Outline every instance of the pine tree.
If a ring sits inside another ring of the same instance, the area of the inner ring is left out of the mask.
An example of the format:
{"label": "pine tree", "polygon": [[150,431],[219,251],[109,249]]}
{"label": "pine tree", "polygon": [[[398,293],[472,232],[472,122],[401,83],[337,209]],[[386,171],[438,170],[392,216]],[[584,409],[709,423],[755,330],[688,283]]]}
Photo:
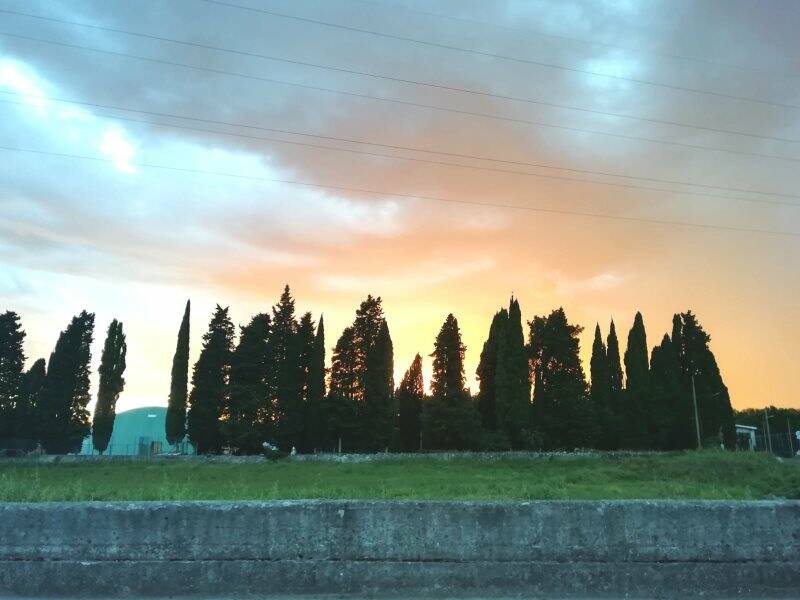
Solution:
{"label": "pine tree", "polygon": [[272,411],[267,399],[266,385],[268,350],[268,340],[270,329],[270,315],[262,313],[254,316],[246,326],[241,327],[239,341],[231,356],[228,400],[223,413],[222,434],[229,444],[243,454],[253,454],[262,452],[262,443],[272,437]]}
{"label": "pine tree", "polygon": [[60,335],[47,367],[47,374],[38,413],[40,418],[40,437],[44,447],[50,453],[63,453],[76,452],[80,449],[83,440],[90,432],[88,405],[89,401],[91,345],[93,337],[94,323],[94,314],[84,311],[74,317],[69,325]]}
{"label": "pine tree", "polygon": [[734,424],[734,414],[732,409],[728,390],[723,381],[714,356],[709,346],[710,336],[706,333],[693,313],[689,311],[675,316],[673,323],[673,346],[677,354],[682,373],[682,386],[688,396],[691,392],[691,383],[694,378],[702,441],[704,445],[717,446],[722,443],[729,449],[735,448],[736,440]]}
{"label": "pine tree", "polygon": [[217,305],[208,330],[203,337],[203,347],[193,370],[192,381],[192,390],[190,396],[187,422],[189,439],[199,454],[219,452],[223,443],[220,420],[224,409],[228,402],[228,384],[234,335],[234,327],[229,316],[229,309]]}
{"label": "pine tree", "polygon": [[488,431],[495,431],[497,427],[496,400],[497,392],[497,383],[496,378],[499,340],[508,326],[508,313],[505,309],[501,309],[494,316],[491,323],[487,340],[484,343],[476,373],[479,384],[477,402],[483,428]]}
{"label": "pine tree", "polygon": [[25,412],[24,399],[21,394],[21,388],[25,358],[23,350],[23,345],[25,334],[21,327],[20,318],[15,312],[8,311],[0,315],[0,444],[9,443],[12,438],[19,438],[22,414]]}
{"label": "pine tree", "polygon": [[619,449],[623,444],[623,439],[626,435],[625,430],[623,373],[621,363],[619,343],[613,318],[610,323],[606,345],[609,381],[609,418],[604,434],[609,449]]}
{"label": "pine tree", "polygon": [[427,450],[464,450],[477,448],[480,440],[480,419],[476,407],[465,388],[465,382],[463,361],[466,349],[462,342],[461,335],[456,318],[450,313],[440,330],[434,345],[431,390],[431,397],[425,404],[423,412],[422,427],[423,448]]}
{"label": "pine tree", "polygon": [[623,447],[642,449],[652,447],[653,436],[656,435],[655,425],[651,420],[651,399],[649,377],[648,353],[645,329],[641,313],[637,311],[632,328],[629,332],[627,346],[624,357],[626,377],[626,388],[623,396],[624,404],[620,416],[624,423],[622,441]]}
{"label": "pine tree", "polygon": [[272,327],[269,342],[269,350],[267,388],[268,395],[272,400],[276,414],[276,423],[275,440],[280,448],[287,450],[301,444],[304,426],[304,414],[301,396],[302,377],[299,363],[298,326],[295,316],[295,303],[287,284],[278,303],[272,310]]}
{"label": "pine tree", "polygon": [[26,441],[26,449],[34,449],[34,442],[39,440],[41,428],[39,414],[42,409],[42,398],[46,377],[46,360],[40,357],[23,376],[21,384],[21,409],[19,413],[19,438]]}
{"label": "pine tree", "polygon": [[534,425],[542,435],[545,447],[552,449],[563,449],[570,450],[582,447],[591,447],[596,441],[598,427],[592,405],[588,398],[587,384],[579,356],[579,336],[583,327],[569,324],[563,309],[559,308],[546,317],[536,317],[530,323],[529,353],[534,375],[534,398],[533,405]]}
{"label": "pine tree", "polygon": [[617,443],[615,432],[615,416],[611,402],[611,383],[606,346],[603,341],[599,325],[597,323],[595,331],[590,364],[590,374],[591,378],[590,397],[600,425],[601,433],[598,439],[598,445],[603,449],[616,449]]}
{"label": "pine tree", "polygon": [[308,404],[308,438],[310,442],[310,450],[316,450],[324,445],[324,434],[322,420],[326,395],[325,382],[326,373],[325,360],[325,344],[324,319],[321,315],[313,342],[311,359],[309,368],[307,400]]}
{"label": "pine tree", "polygon": [[178,334],[176,350],[173,358],[171,376],[171,384],[165,423],[166,437],[169,444],[174,445],[182,442],[186,433],[186,411],[188,392],[190,318],[190,302],[188,299]]}
{"label": "pine tree", "polygon": [[123,391],[125,382],[123,376],[126,366],[126,356],[127,348],[122,323],[114,319],[109,326],[101,358],[101,363],[99,369],[100,376],[97,401],[95,406],[92,425],[92,440],[94,448],[101,454],[106,450],[112,434],[116,412],[116,405],[119,395]]}
{"label": "pine tree", "polygon": [[521,319],[521,311],[518,301],[512,297],[509,305],[507,326],[502,329],[499,337],[496,376],[496,409],[498,425],[508,440],[512,449],[520,449],[530,446],[530,387],[529,370]]}
{"label": "pine tree", "polygon": [[421,356],[417,354],[403,378],[397,391],[399,443],[400,449],[405,452],[413,452],[419,450],[421,439],[421,418],[424,399],[424,387]]}

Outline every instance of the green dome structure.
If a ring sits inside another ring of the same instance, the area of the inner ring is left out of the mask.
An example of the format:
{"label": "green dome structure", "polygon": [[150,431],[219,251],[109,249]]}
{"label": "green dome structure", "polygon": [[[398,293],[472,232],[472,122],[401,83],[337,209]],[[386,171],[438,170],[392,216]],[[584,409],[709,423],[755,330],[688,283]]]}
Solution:
{"label": "green dome structure", "polygon": [[[111,439],[104,455],[121,456],[147,456],[174,451],[177,449],[167,443],[165,431],[166,407],[160,406],[152,406],[133,409],[118,413],[115,419]],[[84,440],[81,450],[81,455],[95,455],[99,453],[93,447],[91,435]],[[177,450],[185,453],[191,451],[191,446],[185,441]]]}

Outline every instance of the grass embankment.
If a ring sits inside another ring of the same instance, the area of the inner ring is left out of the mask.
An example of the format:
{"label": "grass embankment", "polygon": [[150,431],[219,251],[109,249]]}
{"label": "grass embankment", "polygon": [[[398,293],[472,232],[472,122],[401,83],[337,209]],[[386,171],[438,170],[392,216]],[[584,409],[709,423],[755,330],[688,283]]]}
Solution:
{"label": "grass embankment", "polygon": [[49,464],[8,461],[0,462],[0,501],[159,500],[263,500],[313,498],[462,500],[607,499],[731,499],[800,498],[800,467],[782,463],[763,453],[689,452],[633,456],[574,456],[434,459],[430,457],[352,463],[283,461],[240,464],[210,463],[200,460],[128,461]]}

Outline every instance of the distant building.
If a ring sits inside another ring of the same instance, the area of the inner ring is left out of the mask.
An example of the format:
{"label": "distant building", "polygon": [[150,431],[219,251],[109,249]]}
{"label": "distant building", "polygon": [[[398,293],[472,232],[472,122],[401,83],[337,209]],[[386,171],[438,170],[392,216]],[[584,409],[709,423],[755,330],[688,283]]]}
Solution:
{"label": "distant building", "polygon": [[[173,447],[167,443],[165,431],[166,408],[159,406],[134,409],[118,413],[115,418],[112,435],[108,446],[104,454],[120,456],[148,456],[172,451]],[[81,454],[86,455],[99,454],[93,447],[91,435],[84,440],[81,450]],[[193,453],[191,445],[185,442],[179,450],[185,453]]]}
{"label": "distant building", "polygon": [[735,424],[735,428],[737,439],[737,445],[739,449],[754,450],[756,449],[756,436],[757,428],[754,426]]}

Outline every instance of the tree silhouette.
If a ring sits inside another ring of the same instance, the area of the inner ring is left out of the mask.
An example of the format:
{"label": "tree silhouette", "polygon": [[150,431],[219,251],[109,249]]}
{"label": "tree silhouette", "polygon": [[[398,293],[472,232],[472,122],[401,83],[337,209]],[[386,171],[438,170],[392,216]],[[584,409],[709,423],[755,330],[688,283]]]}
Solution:
{"label": "tree silhouette", "polygon": [[534,377],[534,399],[533,403],[534,425],[542,434],[545,447],[552,449],[571,449],[584,447],[592,447],[596,439],[598,426],[588,397],[585,377],[579,357],[579,336],[583,327],[569,324],[563,309],[559,308],[546,317],[535,317],[530,323],[529,351]]}
{"label": "tree silhouette", "polygon": [[268,339],[270,331],[270,314],[261,313],[254,316],[246,326],[240,328],[239,342],[232,354],[230,364],[229,391],[223,414],[222,433],[226,440],[242,454],[262,453],[262,442],[272,438],[273,431],[272,408],[268,402],[266,388],[268,345]]}
{"label": "tree silhouette", "polygon": [[424,399],[424,387],[421,356],[417,354],[402,380],[396,394],[398,405],[398,425],[400,449],[405,452],[414,452],[420,448],[421,434],[421,418]]}
{"label": "tree silhouette", "polygon": [[325,383],[326,372],[325,361],[325,343],[324,320],[321,315],[311,349],[311,356],[307,381],[307,401],[308,405],[307,436],[309,443],[309,450],[315,450],[321,447],[324,442],[324,433],[322,421],[326,394]]}
{"label": "tree silhouette", "polygon": [[107,449],[113,430],[116,412],[116,405],[119,395],[123,391],[125,382],[123,376],[126,366],[126,358],[127,346],[122,323],[114,319],[109,326],[101,358],[101,363],[99,369],[100,376],[97,401],[95,406],[92,425],[92,440],[94,448],[101,454]]}
{"label": "tree silhouette", "polygon": [[272,308],[272,328],[269,340],[268,371],[267,383],[268,393],[275,407],[277,427],[275,433],[275,440],[281,448],[287,450],[301,443],[304,425],[304,411],[301,396],[302,376],[299,362],[298,325],[295,316],[295,303],[287,284],[278,303]]}
{"label": "tree silhouette", "polygon": [[484,343],[476,373],[479,384],[477,402],[483,428],[489,431],[496,431],[497,427],[496,401],[497,397],[497,366],[499,347],[499,341],[503,332],[508,327],[508,313],[506,309],[502,309],[494,315],[491,323],[487,340]]}
{"label": "tree silhouette", "polygon": [[500,330],[496,374],[496,409],[498,425],[508,440],[512,449],[520,449],[530,446],[530,384],[528,363],[521,318],[521,311],[518,301],[512,297],[509,305],[507,325]]}
{"label": "tree silhouette", "polygon": [[178,334],[176,350],[173,358],[171,374],[171,384],[166,415],[165,426],[166,438],[169,444],[174,445],[182,441],[186,433],[186,410],[188,394],[188,386],[190,327],[190,301],[187,300],[183,317]]}
{"label": "tree silhouette", "polygon": [[456,318],[450,313],[441,328],[434,344],[431,390],[431,398],[424,404],[422,427],[423,448],[427,450],[459,450],[474,449],[479,445],[480,431],[480,418],[465,386],[464,368],[463,363],[466,349],[462,342],[461,335]]}
{"label": "tree silhouette", "polygon": [[25,333],[22,329],[19,316],[14,312],[8,311],[0,315],[0,444],[5,441],[20,437],[22,423],[21,419],[26,410],[24,405],[25,399],[21,393],[21,388],[25,358],[23,348]]}
{"label": "tree silhouette", "polygon": [[93,337],[94,323],[94,314],[84,311],[75,316],[65,330],[61,332],[48,364],[46,378],[38,413],[40,418],[40,437],[45,449],[51,453],[66,453],[80,450],[83,440],[90,432],[88,405],[89,401],[91,345]]}
{"label": "tree silhouette", "polygon": [[188,424],[188,437],[195,446],[198,453],[215,453],[221,449],[223,442],[220,426],[220,421],[224,408],[228,402],[228,384],[234,335],[234,327],[229,316],[229,309],[217,305],[208,330],[203,337],[203,347],[193,370],[191,393],[189,397]]}
{"label": "tree silhouette", "polygon": [[615,420],[616,416],[611,403],[611,383],[606,346],[603,341],[599,325],[598,323],[595,330],[590,363],[590,374],[591,378],[590,397],[602,431],[598,439],[598,446],[603,449],[614,449],[618,446],[618,442],[614,434],[616,429]]}
{"label": "tree silhouette", "polygon": [[650,388],[648,354],[645,328],[641,313],[637,312],[631,329],[628,335],[627,345],[624,357],[626,380],[625,392],[623,396],[624,404],[619,416],[623,423],[622,443],[624,447],[641,449],[652,447],[653,437],[656,433],[651,411],[651,392]]}
{"label": "tree silhouette", "polygon": [[43,409],[42,398],[46,377],[46,360],[41,358],[34,362],[30,369],[24,373],[21,384],[19,420],[19,428],[17,436],[23,440],[27,440],[27,446],[33,449],[33,442],[39,440],[43,421],[40,417],[40,413]]}

